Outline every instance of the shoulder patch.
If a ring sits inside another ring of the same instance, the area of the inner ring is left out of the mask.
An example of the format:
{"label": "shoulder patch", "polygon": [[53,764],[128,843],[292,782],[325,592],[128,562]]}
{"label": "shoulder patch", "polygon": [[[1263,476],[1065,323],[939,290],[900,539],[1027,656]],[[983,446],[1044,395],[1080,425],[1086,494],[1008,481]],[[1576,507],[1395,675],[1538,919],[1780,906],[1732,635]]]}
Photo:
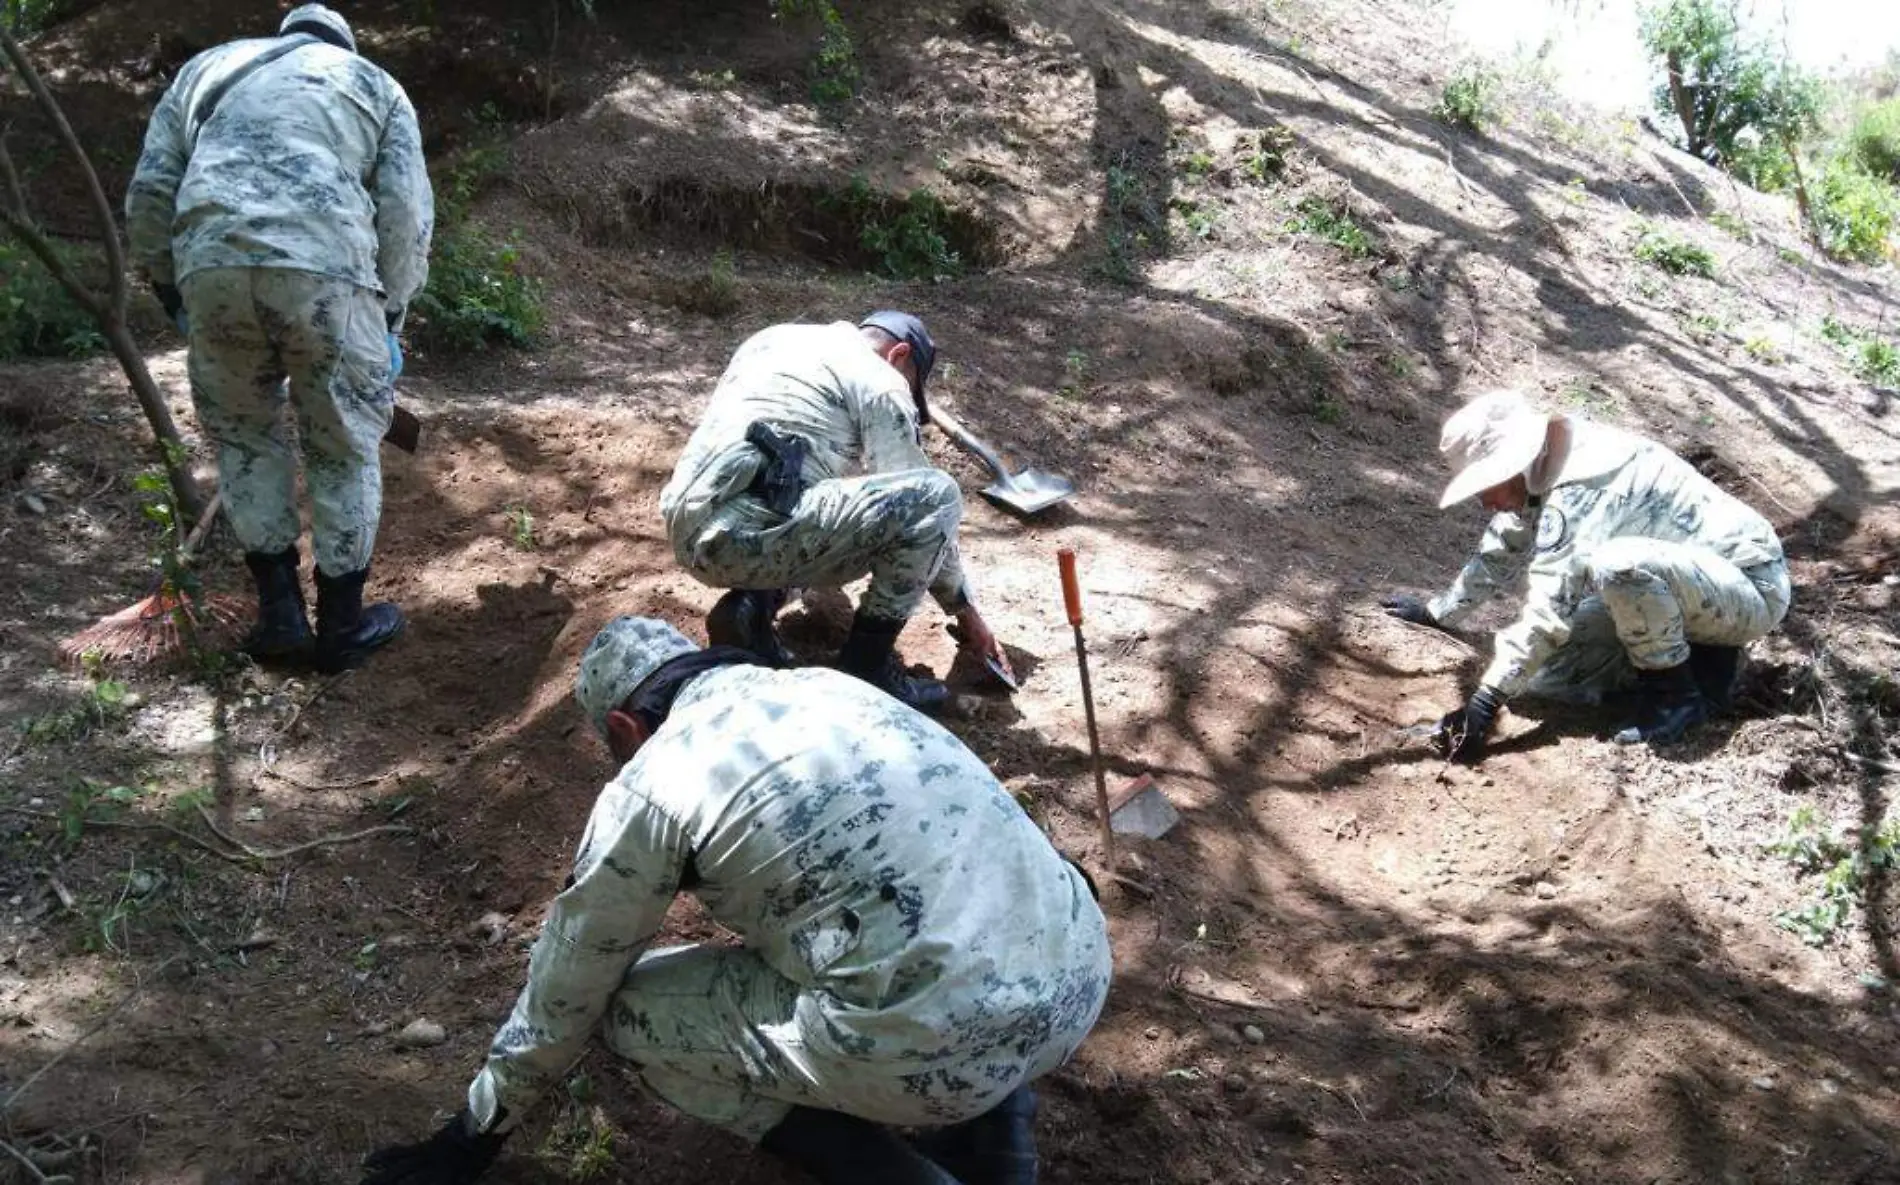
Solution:
{"label": "shoulder patch", "polygon": [[1561,509],[1554,505],[1547,505],[1542,511],[1538,519],[1535,545],[1539,552],[1556,550],[1569,542],[1571,531],[1567,517]]}

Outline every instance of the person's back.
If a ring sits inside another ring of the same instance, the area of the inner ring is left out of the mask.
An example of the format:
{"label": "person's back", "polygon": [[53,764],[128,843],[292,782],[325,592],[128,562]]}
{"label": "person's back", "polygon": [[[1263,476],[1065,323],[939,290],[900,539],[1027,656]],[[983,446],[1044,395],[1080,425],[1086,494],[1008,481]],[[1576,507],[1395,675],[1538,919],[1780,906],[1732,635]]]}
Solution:
{"label": "person's back", "polygon": [[[1106,926],[1086,884],[974,755],[945,730],[858,680],[827,670],[776,671],[743,665],[698,678],[680,695],[667,722],[617,778],[617,789],[645,799],[680,822],[693,846],[694,892],[718,921],[739,933],[777,973],[810,990],[822,1013],[800,1027],[824,1046],[814,1056],[858,1057],[875,1046],[880,1073],[862,1076],[865,1091],[930,1090],[899,1085],[893,1074],[922,1074],[946,1058],[967,1059],[973,1046],[1012,1061],[1023,1033],[1085,1033],[1106,988]],[[1048,1052],[1049,1069],[1068,1052]]]}
{"label": "person's back", "polygon": [[425,181],[418,186],[423,152],[410,103],[399,84],[380,68],[347,49],[313,40],[240,76],[252,62],[283,42],[272,38],[240,40],[201,53],[183,68],[153,119],[176,124],[170,143],[186,146],[187,158],[143,160],[128,198],[128,221],[156,224],[134,240],[169,245],[172,275],[152,271],[168,284],[199,270],[221,267],[281,267],[333,276],[385,293],[394,308],[405,306],[424,280],[431,215]]}

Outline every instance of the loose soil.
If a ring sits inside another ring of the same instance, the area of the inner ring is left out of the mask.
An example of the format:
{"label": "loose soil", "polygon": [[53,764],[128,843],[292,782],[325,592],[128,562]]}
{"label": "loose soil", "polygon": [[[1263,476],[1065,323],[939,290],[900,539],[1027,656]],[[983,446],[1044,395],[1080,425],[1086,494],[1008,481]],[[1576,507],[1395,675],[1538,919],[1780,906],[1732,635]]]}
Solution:
{"label": "loose soil", "polygon": [[[1097,861],[1083,709],[1053,553],[1077,548],[1109,778],[1153,774],[1185,818],[1165,840],[1130,840],[1111,905],[1118,979],[1097,1034],[1042,1090],[1049,1182],[1900,1182],[1900,1064],[1888,871],[1868,873],[1841,928],[1817,948],[1775,923],[1820,888],[1767,850],[1802,803],[1832,826],[1885,818],[1894,757],[1898,449],[1886,394],[1857,381],[1818,323],[1893,324],[1892,273],[1831,265],[1801,243],[1786,202],[1741,190],[1636,127],[1561,108],[1533,76],[1513,75],[1510,123],[1479,137],[1451,133],[1427,115],[1451,62],[1428,7],[1334,1],[1257,5],[1052,0],[853,9],[868,97],[838,114],[805,102],[805,45],[756,2],[602,7],[595,23],[493,3],[353,9],[366,47],[404,79],[442,153],[481,139],[507,153],[477,209],[547,285],[552,330],[537,352],[412,357],[401,395],[427,422],[420,456],[390,455],[373,591],[406,607],[410,633],[361,673],[315,682],[241,668],[129,672],[130,703],[103,710],[57,642],[148,590],[153,537],[129,478],[150,461],[138,413],[109,361],[10,365],[0,372],[0,712],[0,1082],[1,1138],[81,1182],[350,1182],[365,1150],[427,1133],[454,1106],[521,982],[528,947],[610,766],[568,699],[579,650],[615,612],[660,614],[694,635],[716,594],[675,570],[654,500],[726,356],[753,329],[898,304],[929,318],[944,350],[938,397],[1013,458],[1075,478],[1078,497],[1032,523],[1006,517],[975,496],[988,477],[932,434],[931,452],[970,492],[964,545],[982,601],[1026,680],[1013,699],[981,691],[930,611],[911,624],[903,649],[965,693],[952,725],[1069,853]],[[1482,526],[1475,508],[1437,513],[1436,423],[1464,397],[1503,384],[1664,439],[1777,521],[1795,562],[1795,611],[1753,654],[1738,713],[1664,753],[1609,745],[1613,716],[1514,704],[1483,767],[1449,768],[1397,731],[1448,709],[1476,676],[1487,639],[1411,629],[1377,612],[1379,596],[1448,580]],[[739,1143],[643,1099],[613,1060],[596,1052],[512,1143],[494,1181],[788,1182]],[[119,194],[156,88],[191,49],[273,21],[258,5],[206,1],[187,7],[103,3],[34,46]],[[974,272],[940,285],[872,279],[825,211],[858,175],[890,192],[928,183],[954,206]],[[1716,253],[1716,280],[1667,278],[1630,255],[1642,224],[1660,224]],[[842,637],[850,603],[826,590],[787,616],[791,644],[818,659]],[[1353,254],[1294,228],[1306,198],[1353,217],[1370,246]],[[180,351],[155,334],[151,364],[192,432]],[[83,208],[50,160],[31,184],[81,234]],[[234,544],[220,527],[206,552],[209,584],[243,592]],[[1292,138],[1283,171],[1251,168],[1262,135]],[[686,901],[669,936],[725,939]],[[397,1034],[418,1018],[444,1027],[441,1044],[405,1048]],[[733,261],[729,301],[707,292],[721,250]],[[1703,220],[1719,208],[1749,230],[1744,242]]]}

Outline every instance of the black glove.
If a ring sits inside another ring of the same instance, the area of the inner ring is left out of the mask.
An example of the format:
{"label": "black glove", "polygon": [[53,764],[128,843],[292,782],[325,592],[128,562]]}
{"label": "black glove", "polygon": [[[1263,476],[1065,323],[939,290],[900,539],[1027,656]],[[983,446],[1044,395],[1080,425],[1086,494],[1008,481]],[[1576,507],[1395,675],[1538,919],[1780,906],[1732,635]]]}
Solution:
{"label": "black glove", "polygon": [[1488,686],[1481,686],[1464,706],[1446,714],[1438,723],[1432,738],[1441,755],[1450,760],[1466,764],[1477,764],[1484,756],[1488,734],[1493,724],[1496,713],[1504,701],[1503,694]]}
{"label": "black glove", "polygon": [[361,1185],[471,1185],[485,1172],[499,1154],[508,1133],[470,1134],[472,1119],[465,1108],[430,1139],[421,1143],[390,1146],[373,1152],[365,1160],[366,1173]]}
{"label": "black glove", "polygon": [[152,287],[153,292],[168,317],[175,320],[183,305],[182,293],[175,285],[154,283]]}
{"label": "black glove", "polygon": [[404,326],[406,317],[406,306],[390,305],[385,308],[386,331],[391,334],[397,334],[401,332]]}
{"label": "black glove", "polygon": [[1416,596],[1401,593],[1386,597],[1380,603],[1381,608],[1390,616],[1410,623],[1433,628],[1444,628],[1433,615],[1426,601]]}

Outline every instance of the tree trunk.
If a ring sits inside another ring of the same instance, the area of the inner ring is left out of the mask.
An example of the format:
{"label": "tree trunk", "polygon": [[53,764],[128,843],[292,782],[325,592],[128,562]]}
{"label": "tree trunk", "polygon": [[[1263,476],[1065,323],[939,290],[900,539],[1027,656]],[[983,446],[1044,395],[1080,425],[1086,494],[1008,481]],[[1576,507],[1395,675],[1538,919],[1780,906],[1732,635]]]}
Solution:
{"label": "tree trunk", "polygon": [[1822,229],[1817,221],[1794,140],[1790,137],[1783,136],[1782,145],[1788,156],[1793,176],[1798,209],[1812,241],[1816,247],[1825,250]]}
{"label": "tree trunk", "polygon": [[152,429],[178,511],[195,524],[205,511],[205,498],[186,465],[183,440],[128,328],[126,262],[114,214],[93,166],[64,113],[10,30],[0,23],[0,54],[10,63],[82,170],[109,264],[106,293],[89,291],[63,262],[28,210],[25,193],[4,142],[0,139],[0,182],[4,182],[4,197],[0,197],[0,226],[18,238],[48,269],[55,279],[93,316],[120,363]]}
{"label": "tree trunk", "polygon": [[1703,145],[1697,124],[1694,99],[1684,78],[1680,51],[1672,49],[1666,54],[1667,86],[1672,106],[1684,130],[1687,151],[1698,157],[1702,156]]}
{"label": "tree trunk", "polygon": [[123,320],[114,318],[103,325],[106,340],[122,367],[156,438],[158,456],[168,478],[181,518],[196,526],[206,510],[204,497],[187,464],[187,453],[165,398],[147,368],[142,353]]}

